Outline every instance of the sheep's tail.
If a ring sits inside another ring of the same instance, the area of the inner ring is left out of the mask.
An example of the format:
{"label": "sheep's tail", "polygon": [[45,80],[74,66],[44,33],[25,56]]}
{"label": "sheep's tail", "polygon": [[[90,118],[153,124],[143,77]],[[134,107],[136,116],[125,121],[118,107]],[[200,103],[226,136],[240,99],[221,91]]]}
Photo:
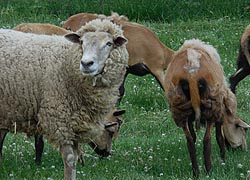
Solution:
{"label": "sheep's tail", "polygon": [[191,103],[193,108],[195,112],[195,117],[196,129],[199,130],[200,128],[200,118],[201,114],[200,105],[200,97],[199,92],[198,85],[196,80],[191,80],[190,82],[189,80],[189,85],[190,93]]}

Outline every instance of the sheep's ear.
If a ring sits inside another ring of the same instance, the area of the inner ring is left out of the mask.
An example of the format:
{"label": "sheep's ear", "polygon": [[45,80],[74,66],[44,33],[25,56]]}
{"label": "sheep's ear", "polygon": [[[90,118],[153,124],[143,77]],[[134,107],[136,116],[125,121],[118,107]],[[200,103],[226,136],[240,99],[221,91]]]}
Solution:
{"label": "sheep's ear", "polygon": [[122,115],[127,111],[123,110],[118,110],[114,112],[113,111],[113,116],[117,117],[118,116]]}
{"label": "sheep's ear", "polygon": [[122,36],[118,36],[118,37],[114,39],[114,44],[119,47],[119,46],[123,46],[122,45],[127,43],[128,40],[124,37]]}
{"label": "sheep's ear", "polygon": [[74,33],[70,33],[63,36],[65,37],[65,38],[70,41],[74,43],[80,43],[80,36],[78,34]]}
{"label": "sheep's ear", "polygon": [[246,129],[250,128],[250,127],[247,123],[242,120],[238,119],[237,124],[237,126],[241,127],[245,129]]}

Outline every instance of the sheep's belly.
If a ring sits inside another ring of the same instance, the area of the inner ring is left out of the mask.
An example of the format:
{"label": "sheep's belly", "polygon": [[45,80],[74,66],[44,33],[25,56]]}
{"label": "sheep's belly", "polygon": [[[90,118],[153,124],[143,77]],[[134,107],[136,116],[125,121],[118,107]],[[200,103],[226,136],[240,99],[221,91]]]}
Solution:
{"label": "sheep's belly", "polygon": [[29,136],[31,136],[37,133],[37,122],[32,120],[28,121],[19,121],[11,120],[13,121],[8,121],[4,119],[0,118],[0,130],[7,130],[13,133],[22,132],[26,133]]}
{"label": "sheep's belly", "polygon": [[17,122],[23,123],[21,122],[27,123],[31,120],[36,120],[39,106],[39,100],[37,91],[32,88],[28,87],[30,85],[23,83],[22,87],[17,85],[19,84],[12,83],[1,83],[2,79],[0,79],[0,83],[3,85],[1,86],[0,87],[0,119],[4,120],[9,121],[12,123]]}

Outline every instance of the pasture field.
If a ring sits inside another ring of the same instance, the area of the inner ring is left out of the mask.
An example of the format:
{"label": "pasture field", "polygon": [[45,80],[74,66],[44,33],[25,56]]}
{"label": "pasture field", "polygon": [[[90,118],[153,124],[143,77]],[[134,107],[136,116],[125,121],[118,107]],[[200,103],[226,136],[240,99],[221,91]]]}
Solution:
{"label": "pasture field", "polygon": [[[86,145],[82,145],[85,151],[85,165],[83,168],[78,163],[77,170],[77,179],[106,180],[183,180],[192,179],[192,173],[190,160],[183,131],[177,127],[172,119],[170,111],[164,93],[152,75],[141,77],[129,75],[126,81],[126,93],[120,105],[119,109],[126,109],[126,113],[123,117],[124,123],[121,128],[119,137],[114,142],[112,156],[103,159],[96,155],[91,148]],[[132,21],[136,21],[150,28],[167,47],[177,50],[183,43],[186,39],[198,38],[216,47],[220,55],[227,80],[235,71],[240,37],[245,28],[250,22],[249,18],[244,17],[250,12],[246,10],[241,14],[233,11],[234,3],[227,9],[220,8],[223,13],[215,16],[204,15],[200,18],[190,17],[185,19],[177,18],[171,21],[167,20],[156,21],[152,21],[148,18],[139,18],[139,21],[133,13]],[[41,166],[36,166],[34,159],[34,139],[21,134],[8,134],[5,141],[3,149],[3,162],[0,166],[0,180],[58,180],[63,179],[63,163],[60,153],[51,145],[46,142]],[[203,159],[202,154],[203,148],[202,141],[204,133],[204,128],[197,133],[198,137],[196,145],[197,149],[197,155],[201,173],[199,179],[204,180],[227,180],[250,179],[250,158],[249,151],[226,151],[226,162],[222,164],[219,154],[219,149],[215,140],[215,133],[213,133],[212,150],[213,170],[209,176],[205,174]],[[0,28],[11,28],[22,22],[42,22],[51,23],[59,25],[61,21],[66,19],[70,15],[66,8],[65,14],[57,14],[49,10],[44,9],[49,1],[34,1],[33,13],[28,1],[20,1],[10,0],[6,5],[4,0],[0,0]],[[237,89],[238,109],[238,115],[247,122],[250,123],[250,78],[248,77],[239,84]],[[114,9],[120,14],[125,14],[129,17],[129,11]],[[247,136],[247,143],[250,149],[250,134],[248,131]],[[98,9],[98,13],[106,13],[109,9]],[[26,7],[28,12],[21,13],[21,9]],[[27,2],[23,7],[17,2]],[[228,15],[224,14],[229,12],[232,7],[232,14]],[[238,1],[242,3],[250,3],[249,1]],[[80,12],[79,8],[71,14]],[[128,10],[129,3],[124,5]],[[108,2],[110,1],[94,1],[96,2]],[[71,1],[65,1],[66,5]],[[182,1],[191,3],[193,1]],[[121,0],[117,2],[127,2]],[[56,0],[54,4],[56,9]]]}

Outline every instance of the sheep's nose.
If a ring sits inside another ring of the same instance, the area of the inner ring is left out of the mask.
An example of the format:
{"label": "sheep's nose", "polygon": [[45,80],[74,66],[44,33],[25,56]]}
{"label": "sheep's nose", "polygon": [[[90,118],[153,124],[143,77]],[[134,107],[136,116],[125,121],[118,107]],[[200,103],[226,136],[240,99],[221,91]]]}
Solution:
{"label": "sheep's nose", "polygon": [[87,68],[93,65],[95,63],[92,61],[85,62],[81,61],[81,65],[85,68]]}

